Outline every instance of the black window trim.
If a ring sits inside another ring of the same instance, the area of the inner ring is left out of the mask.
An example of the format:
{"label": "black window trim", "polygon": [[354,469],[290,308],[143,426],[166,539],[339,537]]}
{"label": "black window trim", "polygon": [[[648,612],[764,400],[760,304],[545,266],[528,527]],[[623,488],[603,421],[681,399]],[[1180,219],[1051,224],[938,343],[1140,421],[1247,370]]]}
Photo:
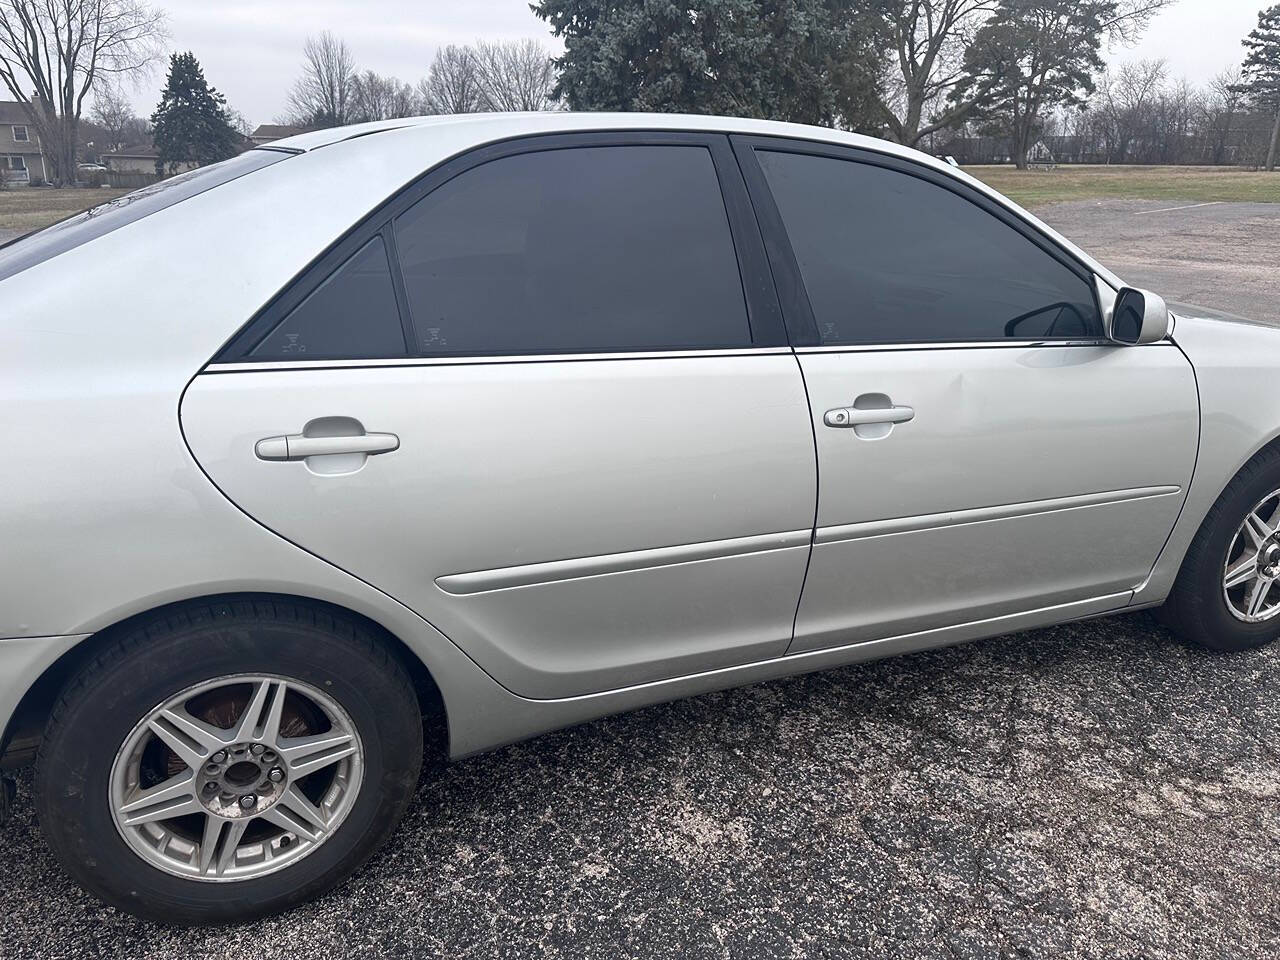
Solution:
{"label": "black window trim", "polygon": [[[750,343],[693,349],[740,351],[744,349],[789,347],[781,306],[774,290],[773,275],[753,203],[728,134],[718,132],[638,129],[548,134],[525,134],[476,147],[444,160],[401,189],[350,228],[288,282],[218,350],[209,364],[290,363],[282,358],[253,357],[252,351],[304,300],[375,235],[382,234],[387,249],[405,342],[404,360],[422,362],[453,359],[455,355],[426,353],[420,349],[395,247],[395,219],[433,191],[463,173],[497,159],[551,150],[608,146],[702,146],[709,151],[722,196],[736,258],[749,328]],[[577,351],[551,349],[486,353],[468,352],[457,356],[567,356],[603,353],[596,349]],[[691,352],[689,345],[635,351],[636,356]],[[603,351],[610,354],[628,351]]]}
{"label": "black window trim", "polygon": [[945,340],[889,342],[879,341],[851,344],[823,344],[794,251],[756,151],[761,150],[819,156],[877,166],[921,179],[952,192],[991,215],[1026,238],[1087,283],[1100,324],[1104,316],[1097,289],[1096,273],[1091,267],[1003,205],[960,180],[916,161],[868,149],[785,137],[734,134],[730,138],[760,222],[785,322],[794,348],[816,348],[833,351],[894,348],[907,349],[1012,345],[1093,346],[1110,342],[1104,336],[1057,338],[1036,337],[975,340],[971,337],[958,337],[953,341]]}

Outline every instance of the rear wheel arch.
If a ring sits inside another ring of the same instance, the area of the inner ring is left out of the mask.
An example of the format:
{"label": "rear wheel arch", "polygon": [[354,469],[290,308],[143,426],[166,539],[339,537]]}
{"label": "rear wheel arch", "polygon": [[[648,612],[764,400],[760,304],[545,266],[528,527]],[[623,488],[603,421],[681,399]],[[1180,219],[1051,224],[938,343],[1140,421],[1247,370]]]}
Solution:
{"label": "rear wheel arch", "polygon": [[194,597],[168,603],[133,614],[98,630],[78,643],[47,667],[23,695],[0,739],[0,768],[21,766],[32,762],[54,706],[67,683],[88,663],[121,637],[176,617],[238,605],[239,612],[246,612],[249,606],[270,617],[268,605],[277,603],[314,608],[336,619],[354,622],[376,636],[410,676],[423,717],[437,722],[425,730],[427,750],[445,752],[448,744],[448,715],[442,693],[431,671],[402,639],[382,624],[366,615],[339,604],[295,594],[237,592]]}

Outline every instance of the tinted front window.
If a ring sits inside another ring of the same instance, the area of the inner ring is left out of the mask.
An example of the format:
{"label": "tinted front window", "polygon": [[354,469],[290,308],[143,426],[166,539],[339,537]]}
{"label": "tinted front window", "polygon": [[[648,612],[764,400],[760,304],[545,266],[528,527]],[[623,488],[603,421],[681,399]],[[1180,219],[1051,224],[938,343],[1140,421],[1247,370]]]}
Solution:
{"label": "tinted front window", "polygon": [[610,146],[553,150],[495,159],[446,182],[396,220],[396,238],[410,309],[423,352],[429,355],[632,350],[745,345],[751,342],[746,307],[725,209],[710,152],[701,146]]}
{"label": "tinted front window", "polygon": [[987,340],[1005,338],[1069,338],[1102,336],[1101,324],[1090,283],[1012,227],[956,193],[918,177],[877,166],[838,159],[772,151],[757,152],[795,252],[823,343],[832,344]]}
{"label": "tinted front window", "polygon": [[287,359],[378,358],[404,356],[405,342],[383,238],[379,234],[366,243],[286,316],[250,354],[253,360]]}

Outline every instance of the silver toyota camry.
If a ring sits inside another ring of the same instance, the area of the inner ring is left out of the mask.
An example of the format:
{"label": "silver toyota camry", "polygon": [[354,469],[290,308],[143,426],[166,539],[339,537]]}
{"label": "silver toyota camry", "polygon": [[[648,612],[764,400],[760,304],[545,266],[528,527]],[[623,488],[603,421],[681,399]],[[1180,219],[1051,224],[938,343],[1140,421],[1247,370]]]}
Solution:
{"label": "silver toyota camry", "polygon": [[35,796],[44,836],[69,873],[101,899],[141,915],[182,922],[221,921],[279,911],[316,895],[355,872],[393,831],[419,780],[424,732],[460,757],[608,713],[719,688],[1108,613],[1159,606],[1183,637],[1225,651],[1255,646],[1280,633],[1280,330],[1166,303],[1125,283],[1068,241],[964,172],[900,146],[823,129],[753,121],[673,116],[544,114],[403,120],[304,134],[147,188],[0,248],[0,730],[7,764],[36,761]]}

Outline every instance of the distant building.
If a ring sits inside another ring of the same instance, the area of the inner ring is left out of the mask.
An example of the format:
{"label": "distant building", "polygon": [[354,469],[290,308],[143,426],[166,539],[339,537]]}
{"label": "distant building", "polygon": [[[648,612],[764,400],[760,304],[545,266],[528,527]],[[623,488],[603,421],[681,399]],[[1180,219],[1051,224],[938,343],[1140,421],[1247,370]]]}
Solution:
{"label": "distant building", "polygon": [[[152,143],[147,142],[129,146],[113,152],[102,155],[102,162],[108,171],[126,174],[146,174],[155,175],[156,171],[157,150]],[[196,168],[200,164],[194,163],[179,163],[176,172],[183,172]]]}
{"label": "distant building", "polygon": [[33,183],[43,183],[49,179],[49,171],[36,129],[29,121],[28,107],[22,103],[0,101],[0,179],[7,185],[27,186]]}
{"label": "distant building", "polygon": [[261,124],[251,133],[249,138],[255,147],[306,132],[306,128],[291,125],[271,124]]}

